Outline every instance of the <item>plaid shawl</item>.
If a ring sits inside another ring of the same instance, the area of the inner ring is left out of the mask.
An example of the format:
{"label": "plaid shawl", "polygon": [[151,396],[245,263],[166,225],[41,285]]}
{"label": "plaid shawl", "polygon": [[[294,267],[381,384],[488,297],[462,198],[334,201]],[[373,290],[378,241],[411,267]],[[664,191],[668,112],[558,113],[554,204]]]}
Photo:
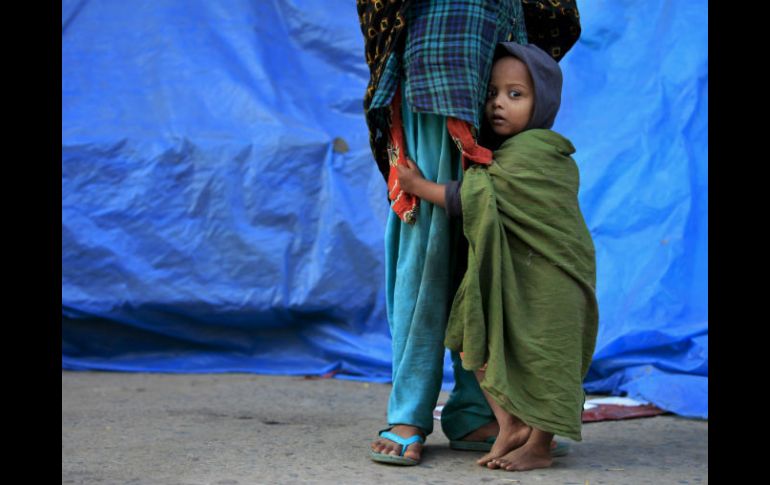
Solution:
{"label": "plaid shawl", "polygon": [[[524,28],[516,28],[523,20],[519,0],[505,0],[497,3],[487,0],[454,0],[450,2],[424,1],[414,1],[406,12],[407,32],[403,52],[396,52],[402,58],[389,61],[385,76],[399,75],[393,70],[400,66],[407,81],[404,94],[416,111],[438,114],[463,120],[477,127],[484,102],[495,47],[498,42],[510,40],[518,32],[517,41],[526,43],[526,33]],[[388,83],[386,88],[377,93],[370,109],[387,106],[393,83]]]}
{"label": "plaid shawl", "polygon": [[[394,115],[394,96],[404,78],[404,94],[416,111],[439,114],[465,122],[468,126],[460,130],[475,137],[483,107],[495,46],[502,41],[534,42],[559,60],[575,42],[580,32],[575,0],[455,0],[446,2],[430,0],[357,0],[358,15],[365,42],[366,60],[370,70],[370,79],[364,99],[364,104],[372,151],[380,172],[388,183],[390,200],[397,201],[401,195],[395,186],[392,165],[404,157],[394,156],[398,144],[391,135],[399,130],[392,126]],[[404,207],[397,211],[404,221],[412,220],[417,201],[412,197],[404,197],[399,204]],[[524,18],[534,26],[534,30],[525,28]]]}
{"label": "plaid shawl", "polygon": [[363,35],[365,39],[366,59],[370,69],[370,78],[364,101],[371,148],[379,169],[387,182],[390,173],[388,147],[392,113],[390,108],[396,91],[405,73],[408,80],[404,94],[416,110],[458,118],[477,128],[483,105],[495,45],[501,41],[514,40],[526,43],[520,0],[503,0],[496,2],[485,0],[456,0],[449,2],[422,0],[358,0],[357,6]]}

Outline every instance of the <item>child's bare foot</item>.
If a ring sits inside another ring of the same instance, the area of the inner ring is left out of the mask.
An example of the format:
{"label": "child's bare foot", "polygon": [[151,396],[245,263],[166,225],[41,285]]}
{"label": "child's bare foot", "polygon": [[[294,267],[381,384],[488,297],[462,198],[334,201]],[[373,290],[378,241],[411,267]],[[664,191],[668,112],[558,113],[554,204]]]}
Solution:
{"label": "child's bare foot", "polygon": [[[385,438],[381,437],[371,443],[371,448],[374,452],[396,456],[400,456],[401,450],[401,445]],[[423,432],[417,427],[405,425],[395,425],[389,431],[404,438],[409,438],[415,435],[420,435],[424,437]],[[409,445],[404,457],[409,458],[416,461],[420,461],[423,448],[423,444],[418,442]]]}
{"label": "child's bare foot", "polygon": [[[497,437],[490,451],[476,462],[482,466],[490,464],[494,459],[501,457],[525,444],[531,435],[532,428],[521,421],[509,415],[513,419],[506,423],[501,424]],[[490,466],[490,468],[498,468],[495,466]]]}
{"label": "child's bare foot", "polygon": [[524,445],[498,458],[491,460],[488,464],[488,468],[497,468],[509,471],[523,471],[551,467],[553,459],[551,455],[551,437],[554,435],[547,435],[539,430],[533,430],[530,437]]}

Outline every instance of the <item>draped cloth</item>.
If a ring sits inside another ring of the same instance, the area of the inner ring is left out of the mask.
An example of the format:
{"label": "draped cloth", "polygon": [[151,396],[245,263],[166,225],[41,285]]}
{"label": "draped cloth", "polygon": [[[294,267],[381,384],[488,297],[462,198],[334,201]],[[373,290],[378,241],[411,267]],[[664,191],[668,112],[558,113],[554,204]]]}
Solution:
{"label": "draped cloth", "polygon": [[447,348],[463,352],[463,368],[474,371],[487,365],[485,377],[480,384],[504,409],[534,427],[579,441],[581,437],[581,415],[585,396],[582,385],[593,355],[598,325],[598,309],[595,294],[596,271],[594,245],[579,208],[578,197],[579,175],[577,166],[570,156],[576,150],[567,139],[550,130],[533,128],[506,140],[495,153],[494,162],[488,166],[473,166],[465,172],[461,191],[464,233],[469,244],[467,270],[452,303],[445,341]]}

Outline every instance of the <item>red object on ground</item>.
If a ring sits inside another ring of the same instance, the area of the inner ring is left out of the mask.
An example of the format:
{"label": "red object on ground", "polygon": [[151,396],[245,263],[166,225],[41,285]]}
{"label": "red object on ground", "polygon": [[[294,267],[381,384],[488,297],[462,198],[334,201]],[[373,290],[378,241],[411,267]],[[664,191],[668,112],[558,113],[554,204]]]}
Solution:
{"label": "red object on ground", "polygon": [[630,419],[646,417],[650,417],[666,413],[667,412],[651,404],[636,406],[630,406],[611,404],[596,404],[595,407],[583,411],[582,416],[582,422],[594,422],[612,420]]}
{"label": "red object on ground", "polygon": [[[661,415],[667,412],[651,404],[635,406],[620,405],[614,404],[595,404],[593,408],[583,411],[582,416],[582,422],[595,422],[613,420],[633,419]],[[433,411],[433,416],[435,420],[440,420],[441,412],[445,403],[439,403]]]}

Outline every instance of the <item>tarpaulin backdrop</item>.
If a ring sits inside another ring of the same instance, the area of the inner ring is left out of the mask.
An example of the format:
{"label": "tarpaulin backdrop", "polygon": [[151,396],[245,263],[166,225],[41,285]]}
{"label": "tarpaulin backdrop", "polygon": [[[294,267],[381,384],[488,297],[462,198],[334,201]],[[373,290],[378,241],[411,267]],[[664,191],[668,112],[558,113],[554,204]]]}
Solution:
{"label": "tarpaulin backdrop", "polygon": [[[390,378],[390,340],[384,309],[383,232],[388,209],[385,185],[370,154],[362,104],[368,74],[354,1],[315,1],[65,0],[62,4],[62,362],[64,369],[160,372],[244,372],[317,375],[335,371],[337,377],[387,382]],[[581,174],[580,202],[596,245],[600,329],[594,361],[586,382],[587,392],[626,394],[684,416],[707,417],[708,334],[707,299],[707,2],[650,0],[614,2],[579,1],[583,35],[561,63],[565,77],[562,107],[554,128],[573,141]],[[446,384],[453,378],[447,365]]]}

